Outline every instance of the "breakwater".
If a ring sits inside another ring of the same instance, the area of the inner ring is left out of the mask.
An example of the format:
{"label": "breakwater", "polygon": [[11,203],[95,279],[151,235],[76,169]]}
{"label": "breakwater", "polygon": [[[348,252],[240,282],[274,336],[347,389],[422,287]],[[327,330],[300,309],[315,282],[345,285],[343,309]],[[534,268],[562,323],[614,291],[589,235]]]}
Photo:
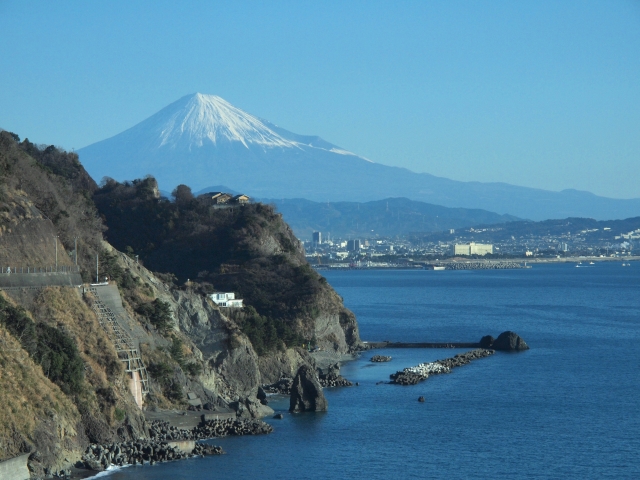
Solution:
{"label": "breakwater", "polygon": [[500,262],[486,261],[478,261],[474,262],[470,261],[471,262],[442,262],[436,266],[444,266],[446,270],[482,270],[505,269],[518,269],[531,268],[529,267],[517,262],[505,261]]}
{"label": "breakwater", "polygon": [[409,367],[390,375],[391,381],[390,383],[402,385],[414,385],[426,379],[431,375],[450,373],[453,368],[465,365],[474,360],[486,357],[494,354],[495,350],[483,349],[476,349],[460,354],[458,354],[453,357],[441,360],[436,360],[435,362],[423,363],[413,367]]}
{"label": "breakwater", "polygon": [[196,444],[191,451],[184,451],[178,446],[170,445],[166,442],[153,440],[142,440],[119,443],[103,444],[91,444],[85,451],[80,462],[75,466],[101,472],[112,465],[118,466],[143,464],[147,463],[152,465],[158,462],[164,462],[205,455],[218,455],[224,453],[221,447],[202,444]]}
{"label": "breakwater", "polygon": [[233,419],[229,418],[220,420],[207,420],[192,429],[184,429],[173,426],[164,421],[154,421],[149,431],[151,439],[165,441],[201,440],[218,437],[248,435],[268,434],[272,432],[273,428],[268,424],[260,420],[248,419]]}
{"label": "breakwater", "polygon": [[155,421],[150,425],[149,433],[150,439],[120,443],[100,444],[91,444],[86,450],[76,467],[97,471],[102,471],[112,465],[118,466],[150,464],[183,459],[195,456],[212,455],[219,455],[224,453],[221,447],[191,442],[205,439],[235,435],[252,435],[272,433],[273,429],[270,425],[260,420],[246,419],[226,419],[222,420],[205,420],[202,424],[191,429],[183,429],[172,426],[167,421]]}
{"label": "breakwater", "polygon": [[414,343],[404,342],[395,342],[384,341],[380,342],[366,342],[367,347],[368,349],[397,348],[479,348],[480,346],[479,342],[418,342]]}

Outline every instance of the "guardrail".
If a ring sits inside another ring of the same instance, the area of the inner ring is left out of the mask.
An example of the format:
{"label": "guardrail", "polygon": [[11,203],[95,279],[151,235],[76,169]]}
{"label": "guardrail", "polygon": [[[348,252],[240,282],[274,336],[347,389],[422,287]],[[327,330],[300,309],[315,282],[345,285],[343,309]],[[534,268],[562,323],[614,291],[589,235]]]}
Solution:
{"label": "guardrail", "polygon": [[33,266],[21,267],[0,267],[0,274],[10,275],[11,274],[25,274],[60,273],[80,273],[80,267],[75,265],[73,266],[47,266],[37,267]]}

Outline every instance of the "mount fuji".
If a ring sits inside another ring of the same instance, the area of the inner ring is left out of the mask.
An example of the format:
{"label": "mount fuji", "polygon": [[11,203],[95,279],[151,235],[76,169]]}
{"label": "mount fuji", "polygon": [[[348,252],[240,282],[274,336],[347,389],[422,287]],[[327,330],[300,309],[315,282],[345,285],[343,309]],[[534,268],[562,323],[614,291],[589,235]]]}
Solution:
{"label": "mount fuji", "polygon": [[403,197],[449,207],[476,208],[538,220],[550,218],[589,217],[600,219],[616,219],[640,215],[640,199],[624,200],[606,198],[575,190],[556,192],[497,183],[461,182],[375,163],[317,137],[295,134],[241,110],[217,96],[196,93],[181,98],[135,126],[115,136],[77,150],[81,161],[90,174],[98,181],[106,175],[122,182],[150,174],[157,179],[162,190],[170,190],[179,184],[187,184],[196,192],[210,185],[225,185],[254,197],[267,198],[303,198],[316,201],[369,201],[392,197]]}

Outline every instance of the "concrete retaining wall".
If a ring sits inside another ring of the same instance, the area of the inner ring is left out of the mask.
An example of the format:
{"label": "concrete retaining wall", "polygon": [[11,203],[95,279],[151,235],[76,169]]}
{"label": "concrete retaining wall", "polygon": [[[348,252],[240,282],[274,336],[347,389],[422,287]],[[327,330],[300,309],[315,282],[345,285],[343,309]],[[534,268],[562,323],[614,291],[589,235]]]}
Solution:
{"label": "concrete retaining wall", "polygon": [[135,371],[131,373],[131,377],[129,380],[129,388],[139,408],[142,410],[143,406],[142,384],[139,372]]}
{"label": "concrete retaining wall", "polygon": [[31,477],[27,465],[29,455],[28,453],[5,461],[0,462],[0,479],[5,480],[27,480]]}

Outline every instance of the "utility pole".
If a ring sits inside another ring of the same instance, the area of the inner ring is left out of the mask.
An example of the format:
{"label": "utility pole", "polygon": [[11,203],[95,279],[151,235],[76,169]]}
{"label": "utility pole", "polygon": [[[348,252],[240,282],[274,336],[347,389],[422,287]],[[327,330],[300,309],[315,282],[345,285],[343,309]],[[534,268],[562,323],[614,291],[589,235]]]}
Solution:
{"label": "utility pole", "polygon": [[57,242],[58,236],[54,236],[55,246],[55,263],[56,273],[58,269],[58,247]]}
{"label": "utility pole", "polygon": [[96,254],[96,284],[99,283],[99,256],[100,255]]}
{"label": "utility pole", "polygon": [[78,236],[74,237],[74,252],[75,262],[75,266],[77,266],[77,242]]}

